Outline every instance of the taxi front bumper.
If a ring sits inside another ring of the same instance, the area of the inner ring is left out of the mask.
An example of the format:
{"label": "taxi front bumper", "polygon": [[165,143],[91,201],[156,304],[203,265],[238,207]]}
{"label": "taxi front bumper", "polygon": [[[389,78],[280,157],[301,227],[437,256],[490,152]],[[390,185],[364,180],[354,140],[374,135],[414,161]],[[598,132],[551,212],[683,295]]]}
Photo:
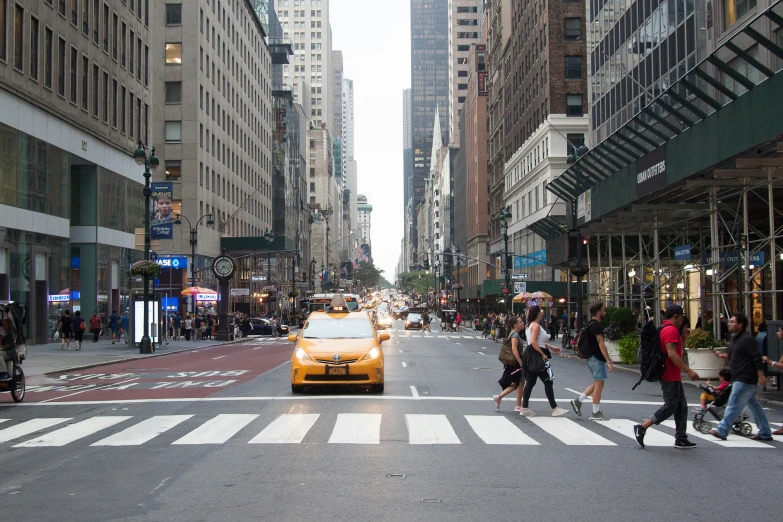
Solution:
{"label": "taxi front bumper", "polygon": [[291,373],[291,385],[323,384],[384,384],[384,364],[383,357],[367,360],[359,360],[355,362],[332,362],[328,363],[310,360],[300,360],[294,356],[292,360]]}

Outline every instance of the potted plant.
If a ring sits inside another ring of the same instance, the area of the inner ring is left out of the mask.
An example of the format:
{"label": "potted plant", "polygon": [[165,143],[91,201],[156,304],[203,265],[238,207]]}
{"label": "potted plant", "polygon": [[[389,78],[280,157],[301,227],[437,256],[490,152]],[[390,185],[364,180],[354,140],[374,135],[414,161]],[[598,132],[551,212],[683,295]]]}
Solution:
{"label": "potted plant", "polygon": [[633,364],[637,362],[637,358],[639,347],[639,337],[634,333],[627,333],[620,338],[618,352],[622,363],[627,364]]}
{"label": "potted plant", "polygon": [[687,365],[699,375],[701,379],[714,379],[718,377],[718,372],[726,366],[726,360],[714,356],[712,352],[717,349],[722,350],[722,343],[714,338],[711,332],[698,329],[692,330],[685,344],[686,351],[685,352]]}
{"label": "potted plant", "polygon": [[129,271],[132,276],[136,276],[157,277],[161,272],[161,266],[156,263],[157,262],[146,260],[138,261],[132,264]]}
{"label": "potted plant", "polygon": [[[620,343],[624,336],[631,334],[636,339],[637,328],[636,325],[636,318],[633,312],[630,308],[609,306],[605,309],[606,314],[601,324],[604,328],[604,339],[607,349],[608,354],[612,362],[619,363],[625,362],[622,357],[620,351]],[[636,341],[638,350],[638,339]]]}

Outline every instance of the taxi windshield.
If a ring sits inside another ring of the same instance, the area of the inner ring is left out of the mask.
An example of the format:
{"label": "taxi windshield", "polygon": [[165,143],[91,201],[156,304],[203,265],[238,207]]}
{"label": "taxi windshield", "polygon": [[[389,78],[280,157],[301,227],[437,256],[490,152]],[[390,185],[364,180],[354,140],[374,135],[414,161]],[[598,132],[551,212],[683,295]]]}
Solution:
{"label": "taxi windshield", "polygon": [[303,338],[310,339],[368,339],[374,336],[372,325],[366,318],[346,318],[342,319],[309,321],[305,326],[303,333]]}

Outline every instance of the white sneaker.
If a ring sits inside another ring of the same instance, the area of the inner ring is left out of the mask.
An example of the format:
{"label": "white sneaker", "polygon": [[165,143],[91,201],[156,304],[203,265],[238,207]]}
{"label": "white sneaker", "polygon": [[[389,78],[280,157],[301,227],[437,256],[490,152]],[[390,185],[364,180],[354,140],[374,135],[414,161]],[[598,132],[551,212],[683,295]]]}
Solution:
{"label": "white sneaker", "polygon": [[520,416],[534,416],[536,415],[531,409],[527,408],[521,408],[520,411]]}
{"label": "white sneaker", "polygon": [[567,410],[565,410],[559,407],[556,407],[552,412],[552,416],[555,417],[563,416],[567,414]]}

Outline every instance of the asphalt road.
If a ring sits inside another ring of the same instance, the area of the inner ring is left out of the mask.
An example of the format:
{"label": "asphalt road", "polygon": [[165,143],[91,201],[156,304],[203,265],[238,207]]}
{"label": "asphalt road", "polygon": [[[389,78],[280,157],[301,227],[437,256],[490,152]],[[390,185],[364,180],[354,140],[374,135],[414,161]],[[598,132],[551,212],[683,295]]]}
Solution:
{"label": "asphalt road", "polygon": [[[0,507],[19,520],[54,521],[371,520],[375,521],[528,520],[632,520],[777,519],[782,441],[761,444],[734,435],[725,443],[692,437],[699,447],[686,451],[673,449],[673,428],[662,425],[647,441],[660,444],[641,450],[632,439],[630,425],[651,414],[660,402],[659,386],[646,383],[632,393],[633,375],[617,372],[609,375],[602,409],[614,421],[600,424],[585,417],[551,418],[541,383],[533,391],[535,418],[522,418],[513,412],[512,396],[497,411],[490,397],[499,391],[498,344],[484,340],[471,331],[458,334],[403,332],[398,320],[385,347],[386,392],[377,396],[364,389],[317,388],[302,395],[291,395],[289,376],[290,342],[265,339],[33,379],[25,403],[15,406],[8,395],[0,396],[0,463],[7,471],[0,487]],[[589,384],[589,372],[583,362],[558,358],[553,361],[557,401],[570,411],[568,401]],[[769,419],[779,425],[782,413],[769,410]],[[690,402],[698,402],[697,390],[689,388]]]}

